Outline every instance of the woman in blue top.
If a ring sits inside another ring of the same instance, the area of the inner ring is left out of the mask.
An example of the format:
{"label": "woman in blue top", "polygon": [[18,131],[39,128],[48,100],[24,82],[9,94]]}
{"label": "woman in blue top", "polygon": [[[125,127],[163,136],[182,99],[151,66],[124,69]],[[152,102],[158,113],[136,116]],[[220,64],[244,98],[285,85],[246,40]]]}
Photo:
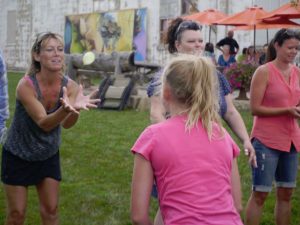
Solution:
{"label": "woman in blue top", "polygon": [[[203,50],[204,44],[201,32],[201,26],[197,23],[193,21],[186,21],[181,18],[177,18],[172,21],[168,29],[165,42],[168,44],[168,50],[171,54],[184,53],[201,55],[200,54]],[[249,162],[256,166],[255,152],[252,146],[245,126],[241,116],[233,104],[230,92],[230,86],[224,75],[217,71],[220,89],[220,113],[222,117],[242,142],[244,148],[249,156]],[[166,119],[167,111],[164,106],[160,96],[161,88],[161,71],[155,75],[150,84],[147,91],[150,98],[151,105],[150,110],[150,118],[152,123],[157,123]],[[242,210],[239,176],[236,159],[233,164],[233,168],[232,181],[235,204],[238,211]],[[163,224],[159,212],[156,217],[155,224]]]}
{"label": "woman in blue top", "polygon": [[224,45],[222,49],[222,54],[219,56],[218,61],[218,66],[222,67],[223,68],[229,67],[232,64],[236,62],[235,56],[230,54],[230,46],[228,45]]}

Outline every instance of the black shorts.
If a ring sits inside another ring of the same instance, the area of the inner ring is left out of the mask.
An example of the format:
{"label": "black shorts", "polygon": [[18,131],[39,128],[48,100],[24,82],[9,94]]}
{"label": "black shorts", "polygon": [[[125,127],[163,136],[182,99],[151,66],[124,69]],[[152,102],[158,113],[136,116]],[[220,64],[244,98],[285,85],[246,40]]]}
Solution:
{"label": "black shorts", "polygon": [[61,175],[60,162],[59,151],[53,156],[48,159],[41,161],[27,161],[20,158],[14,155],[3,148],[2,154],[1,173],[1,179],[4,184],[22,186],[36,185],[41,182],[45,178],[49,177],[61,182]]}

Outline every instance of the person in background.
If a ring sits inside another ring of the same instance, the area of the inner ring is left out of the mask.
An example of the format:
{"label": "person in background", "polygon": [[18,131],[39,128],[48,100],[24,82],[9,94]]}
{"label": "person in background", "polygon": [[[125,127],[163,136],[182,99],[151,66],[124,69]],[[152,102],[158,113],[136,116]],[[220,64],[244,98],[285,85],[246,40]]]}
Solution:
{"label": "person in background", "polygon": [[205,45],[204,52],[204,56],[205,56],[211,59],[214,64],[214,65],[218,65],[217,64],[214,51],[214,45],[212,43],[208,42]]}
{"label": "person in background", "polygon": [[224,51],[223,47],[226,45],[229,45],[230,49],[229,54],[235,56],[239,51],[239,46],[237,42],[233,37],[234,36],[234,32],[231,30],[229,30],[226,37],[222,39],[216,44],[216,48],[222,52]]}
{"label": "person in background", "polygon": [[222,49],[222,54],[219,56],[217,64],[218,64],[218,66],[222,68],[223,69],[224,69],[230,66],[231,64],[236,63],[236,60],[234,55],[230,54],[230,46],[228,45],[224,45]]}
{"label": "person in background", "polygon": [[259,58],[259,64],[262,65],[266,62],[267,54],[268,44],[264,44],[263,47],[263,51],[260,57]]}
{"label": "person in background", "polygon": [[246,208],[246,225],[259,225],[262,213],[264,204],[268,196],[272,189],[273,180],[275,179],[276,191],[276,198],[275,215],[276,225],[286,225],[290,224],[291,207],[291,202],[293,191],[296,186],[297,169],[298,161],[298,153],[300,150],[300,129],[298,123],[300,116],[300,108],[299,104],[300,100],[300,69],[292,64],[298,52],[300,41],[299,33],[288,29],[281,29],[275,35],[268,48],[268,54],[267,63],[258,67],[252,79],[250,90],[250,105],[254,120],[251,136],[253,145],[256,151],[258,167],[252,169],[252,192]]}
{"label": "person in background", "polygon": [[242,62],[246,60],[247,58],[247,48],[246,47],[242,49],[242,54],[239,55],[237,59],[237,62],[241,63]]}
{"label": "person in background", "polygon": [[145,129],[132,148],[134,155],[134,165],[132,183],[131,214],[133,224],[146,225],[152,224],[149,217],[150,196],[152,185],[155,179],[157,185],[161,212],[165,225],[178,224],[187,224],[191,225],[210,224],[242,225],[241,218],[234,205],[231,193],[231,178],[233,161],[239,153],[238,147],[223,127],[219,116],[218,87],[218,79],[215,75],[215,69],[210,59],[192,55],[176,56],[166,67],[163,74],[163,86],[162,95],[163,101],[170,114],[170,118],[164,122],[152,125]]}
{"label": "person in background", "polygon": [[[168,46],[168,52],[175,57],[179,54],[184,53],[199,55],[201,55],[203,51],[203,40],[201,32],[201,25],[193,21],[186,21],[181,18],[176,18],[171,22],[167,32],[165,42]],[[220,110],[219,112],[221,116],[226,122],[234,133],[236,134],[243,144],[244,149],[246,150],[249,157],[249,162],[255,166],[256,162],[254,150],[252,146],[245,126],[241,116],[235,107],[232,101],[230,86],[224,75],[216,70],[215,73],[219,82],[219,96]],[[147,92],[150,99],[150,119],[152,123],[158,123],[168,119],[168,113],[162,102],[161,95],[161,82],[162,70],[157,73],[151,81],[148,87]],[[232,170],[238,172],[232,175],[233,189],[233,193],[236,207],[238,211],[242,210],[239,176],[236,158],[232,166],[237,168]],[[159,211],[155,220],[158,221],[162,221]],[[162,223],[154,223],[157,224],[164,224]]]}
{"label": "person in background", "polygon": [[249,62],[255,62],[256,60],[256,52],[254,48],[255,47],[251,45],[251,46],[248,47],[247,52],[247,57],[246,61]]}
{"label": "person in background", "polygon": [[9,113],[8,94],[8,84],[6,68],[5,64],[4,59],[2,56],[1,50],[0,52],[0,144],[3,144],[5,140],[6,136],[6,129],[7,131],[6,125],[6,121],[9,117]]}
{"label": "person in background", "polygon": [[82,87],[78,86],[75,82],[63,74],[64,60],[64,51],[63,38],[57,34],[48,32],[38,35],[31,49],[31,64],[29,70],[19,82],[16,89],[16,107],[12,123],[8,131],[7,138],[3,146],[2,154],[1,175],[1,179],[4,185],[4,191],[6,196],[7,210],[5,225],[19,225],[24,224],[27,204],[27,194],[29,186],[35,186],[38,194],[41,219],[41,224],[54,225],[59,224],[58,212],[59,190],[59,183],[61,180],[61,175],[59,151],[61,140],[61,127],[66,128],[70,128],[75,125],[79,117],[80,110],[97,107],[98,99],[91,99],[91,95],[84,96],[82,92]]}

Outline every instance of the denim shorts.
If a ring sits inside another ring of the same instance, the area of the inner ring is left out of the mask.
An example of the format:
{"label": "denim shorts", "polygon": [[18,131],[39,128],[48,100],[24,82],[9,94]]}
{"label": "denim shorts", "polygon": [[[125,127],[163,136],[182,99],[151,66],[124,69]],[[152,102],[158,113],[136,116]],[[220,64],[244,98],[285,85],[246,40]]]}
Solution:
{"label": "denim shorts", "polygon": [[252,168],[252,180],[253,184],[252,189],[253,191],[266,192],[270,192],[272,189],[272,185],[274,178],[276,187],[292,188],[296,188],[296,181],[298,166],[298,154],[293,144],[291,147],[290,152],[285,152],[269,148],[260,142],[258,139],[255,138],[251,141],[256,153],[258,168]]}
{"label": "denim shorts", "polygon": [[157,185],[155,184],[153,184],[151,194],[151,196],[157,199],[158,197]]}

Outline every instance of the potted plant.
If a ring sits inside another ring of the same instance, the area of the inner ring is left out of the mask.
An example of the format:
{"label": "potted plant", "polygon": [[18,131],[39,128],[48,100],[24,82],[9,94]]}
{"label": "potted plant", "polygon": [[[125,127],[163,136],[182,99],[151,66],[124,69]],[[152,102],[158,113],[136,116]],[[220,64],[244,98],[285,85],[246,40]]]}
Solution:
{"label": "potted plant", "polygon": [[239,62],[232,64],[223,71],[231,86],[232,90],[240,90],[239,95],[236,99],[248,99],[246,94],[248,90],[249,92],[252,77],[255,71],[258,66],[259,65],[254,62],[244,61],[243,62]]}

